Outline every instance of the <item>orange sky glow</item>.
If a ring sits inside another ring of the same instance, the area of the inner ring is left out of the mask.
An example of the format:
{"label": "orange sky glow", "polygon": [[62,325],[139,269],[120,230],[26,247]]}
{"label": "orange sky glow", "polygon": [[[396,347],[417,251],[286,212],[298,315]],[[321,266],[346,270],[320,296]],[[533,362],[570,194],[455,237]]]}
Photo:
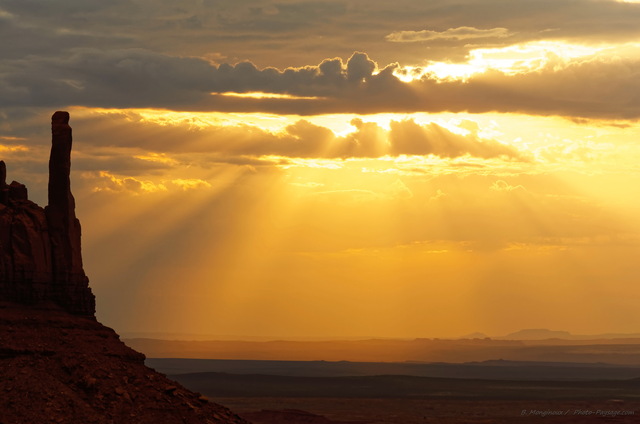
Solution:
{"label": "orange sky glow", "polygon": [[[72,184],[82,225],[85,268],[98,299],[98,318],[122,332],[252,336],[288,338],[377,337],[457,337],[477,331],[498,336],[524,328],[550,328],[580,334],[639,332],[640,176],[640,48],[633,19],[640,18],[639,3],[585,0],[580,14],[571,14],[575,2],[559,0],[557,13],[525,0],[520,11],[503,10],[504,1],[471,2],[469,11],[441,12],[419,2],[406,2],[407,9],[388,10],[387,2],[365,2],[251,1],[252,7],[222,1],[219,10],[200,1],[187,1],[180,12],[150,0],[130,9],[132,19],[146,7],[155,11],[129,28],[113,19],[120,6],[95,5],[82,13],[101,23],[94,30],[115,35],[91,39],[83,26],[70,31],[21,5],[0,6],[0,19],[18,33],[40,24],[69,46],[48,56],[24,38],[23,52],[7,51],[0,87],[4,100],[0,114],[0,158],[7,162],[9,177],[28,184],[33,200],[45,204],[47,142],[47,117],[56,108],[70,110],[74,137]],[[454,7],[456,0],[433,2]],[[349,27],[355,18],[363,28]]]}

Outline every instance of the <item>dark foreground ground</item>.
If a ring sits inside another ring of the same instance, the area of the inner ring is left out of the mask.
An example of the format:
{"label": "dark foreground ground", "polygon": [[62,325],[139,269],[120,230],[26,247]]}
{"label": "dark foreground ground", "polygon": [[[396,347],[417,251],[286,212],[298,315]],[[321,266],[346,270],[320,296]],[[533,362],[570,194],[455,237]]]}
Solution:
{"label": "dark foreground ground", "polygon": [[617,381],[519,381],[421,377],[384,375],[379,376],[331,377],[300,377],[261,375],[242,375],[219,373],[195,373],[191,374],[172,375],[171,378],[191,389],[210,397],[280,397],[285,398],[302,397],[365,398],[403,398],[481,400],[579,400],[583,399],[602,400],[616,399],[630,401],[640,401],[640,379]]}
{"label": "dark foreground ground", "polygon": [[197,391],[226,406],[254,424],[322,424],[350,423],[371,424],[462,423],[531,423],[535,422],[554,423],[640,423],[640,380],[558,381],[515,381],[382,375],[378,376],[322,377],[300,377],[247,374],[193,373],[171,376],[184,385]]}
{"label": "dark foreground ground", "polygon": [[[501,424],[536,423],[559,424],[563,423],[594,424],[606,423],[627,424],[640,422],[640,401],[600,400],[480,400],[446,399],[366,398],[234,398],[216,398],[215,401],[223,404],[255,424],[331,424],[335,423],[384,424],[424,424],[428,423],[447,424]],[[551,415],[558,412],[563,415]]]}

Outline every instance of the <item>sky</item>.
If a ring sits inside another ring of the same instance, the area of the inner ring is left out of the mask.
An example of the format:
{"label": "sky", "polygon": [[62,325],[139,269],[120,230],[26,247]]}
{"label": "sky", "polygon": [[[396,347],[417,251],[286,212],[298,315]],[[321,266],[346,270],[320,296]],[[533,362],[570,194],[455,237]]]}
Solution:
{"label": "sky", "polygon": [[605,0],[327,0],[183,0],[0,0],[0,38],[0,84],[0,158],[7,162],[8,178],[27,184],[32,201],[45,205],[51,113],[68,109],[73,129],[72,186],[83,231],[84,266],[97,296],[97,319],[121,332],[251,336],[271,338],[454,337],[476,332],[499,336],[524,328],[547,328],[580,334],[640,332],[640,165],[640,2]]}

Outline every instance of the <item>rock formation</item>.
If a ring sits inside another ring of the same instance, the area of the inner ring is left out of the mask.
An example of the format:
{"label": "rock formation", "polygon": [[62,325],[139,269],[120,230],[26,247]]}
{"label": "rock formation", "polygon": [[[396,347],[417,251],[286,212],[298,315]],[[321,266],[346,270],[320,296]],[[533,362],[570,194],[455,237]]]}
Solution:
{"label": "rock formation", "polygon": [[70,188],[71,131],[68,112],[55,112],[52,121],[52,147],[49,166],[49,205],[44,209],[28,200],[26,187],[18,182],[6,183],[6,165],[0,160],[0,424],[57,423],[140,424],[249,424],[228,409],[210,402],[200,394],[194,393],[144,365],[144,355],[127,347],[113,330],[102,325],[94,317],[95,302],[82,266],[79,222],[75,215],[74,200]]}
{"label": "rock formation", "polygon": [[55,290],[54,295],[57,302],[71,312],[94,314],[95,310],[95,301],[93,295],[88,287],[88,280],[82,267],[80,222],[75,215],[75,201],[70,188],[70,157],[72,145],[72,137],[68,112],[56,112],[52,118],[52,145],[49,164],[48,204],[45,209],[51,245],[51,269]]}
{"label": "rock formation", "polygon": [[75,215],[75,203],[70,187],[70,158],[72,143],[71,129],[68,124],[69,116],[68,112],[56,112],[52,118],[52,146],[49,167],[49,205],[43,209],[28,199],[26,187],[15,181],[6,186],[6,165],[0,161],[0,298],[30,304],[52,301],[72,313],[82,315],[93,315],[95,311],[95,299],[88,285],[88,279],[83,270],[81,254],[81,226]]}

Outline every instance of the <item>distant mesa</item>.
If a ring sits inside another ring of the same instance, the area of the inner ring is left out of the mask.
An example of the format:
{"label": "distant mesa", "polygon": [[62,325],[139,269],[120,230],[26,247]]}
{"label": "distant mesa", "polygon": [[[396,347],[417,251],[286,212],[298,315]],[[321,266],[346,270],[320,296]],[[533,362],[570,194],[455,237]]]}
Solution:
{"label": "distant mesa", "polygon": [[524,329],[507,335],[499,338],[501,339],[514,340],[535,340],[558,339],[571,339],[573,338],[572,334],[566,331],[557,331],[546,329]]}
{"label": "distant mesa", "polygon": [[547,340],[551,339],[572,340],[601,340],[624,339],[636,339],[640,338],[640,333],[613,333],[591,334],[573,334],[567,331],[563,331],[544,329],[525,329],[503,336],[493,338],[497,340]]}
{"label": "distant mesa", "polygon": [[473,332],[475,333],[468,334],[461,337],[458,339],[486,339],[490,337],[486,335],[486,334],[478,332]]}

